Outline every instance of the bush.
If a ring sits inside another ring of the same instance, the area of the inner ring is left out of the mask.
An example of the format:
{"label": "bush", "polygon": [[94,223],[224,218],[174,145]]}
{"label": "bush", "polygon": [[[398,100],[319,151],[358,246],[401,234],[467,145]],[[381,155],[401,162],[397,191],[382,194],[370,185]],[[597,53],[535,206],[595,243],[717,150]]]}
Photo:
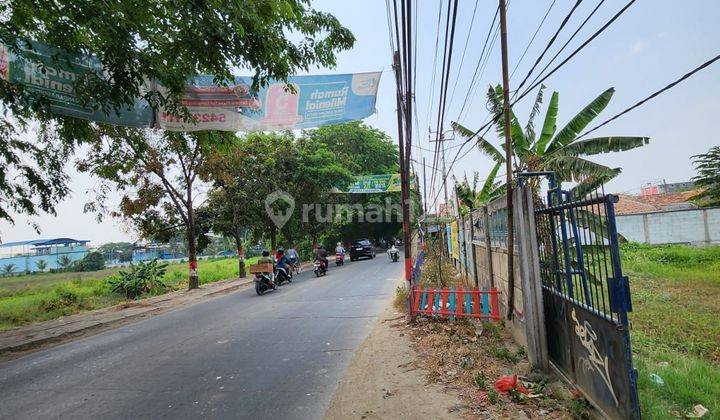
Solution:
{"label": "bush", "polygon": [[146,263],[142,262],[136,265],[131,264],[128,271],[120,271],[118,275],[110,278],[108,282],[113,292],[123,294],[129,299],[136,299],[145,293],[160,291],[165,291],[166,285],[162,280],[167,268],[167,263],[160,264],[156,259]]}
{"label": "bush", "polygon": [[77,271],[97,271],[105,268],[105,261],[104,257],[101,253],[97,252],[89,252],[83,259],[76,262],[76,267]]}
{"label": "bush", "polygon": [[68,314],[76,311],[80,300],[77,294],[70,290],[63,288],[59,288],[55,290],[55,296],[49,299],[45,299],[41,300],[38,306],[39,310],[47,313],[52,312],[57,312],[63,314]]}
{"label": "bush", "polygon": [[395,308],[399,311],[403,313],[407,313],[408,307],[408,296],[409,290],[407,286],[403,284],[403,285],[396,287],[396,293],[395,298],[393,304]]}

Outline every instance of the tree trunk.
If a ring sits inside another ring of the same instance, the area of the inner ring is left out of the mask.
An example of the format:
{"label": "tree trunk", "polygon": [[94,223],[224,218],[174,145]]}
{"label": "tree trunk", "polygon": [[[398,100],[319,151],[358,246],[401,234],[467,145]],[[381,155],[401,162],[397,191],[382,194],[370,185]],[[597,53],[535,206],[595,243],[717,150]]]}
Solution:
{"label": "tree trunk", "polygon": [[272,225],[270,230],[271,238],[271,249],[273,253],[275,252],[277,243],[277,231],[276,226]]}
{"label": "tree trunk", "polygon": [[199,288],[199,282],[197,270],[197,247],[195,233],[194,212],[192,208],[192,203],[188,207],[188,216],[187,237],[189,269],[188,290]]}
{"label": "tree trunk", "polygon": [[237,231],[234,236],[236,242],[238,257],[238,262],[239,266],[238,267],[239,271],[238,278],[242,278],[246,277],[245,262],[245,257],[242,240],[243,240],[242,235]]}

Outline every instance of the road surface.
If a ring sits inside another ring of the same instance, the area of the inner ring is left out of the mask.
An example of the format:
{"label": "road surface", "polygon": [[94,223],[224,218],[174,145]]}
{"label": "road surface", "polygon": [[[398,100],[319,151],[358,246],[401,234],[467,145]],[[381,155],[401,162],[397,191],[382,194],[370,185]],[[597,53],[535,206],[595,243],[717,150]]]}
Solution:
{"label": "road surface", "polygon": [[0,364],[0,418],[191,418],[316,419],[322,417],[336,387],[356,349],[392,294],[402,271],[402,263],[391,263],[381,254],[374,260],[363,260],[336,267],[332,262],[327,276],[316,279],[310,271],[299,274],[293,283],[260,297],[248,288],[189,307]]}

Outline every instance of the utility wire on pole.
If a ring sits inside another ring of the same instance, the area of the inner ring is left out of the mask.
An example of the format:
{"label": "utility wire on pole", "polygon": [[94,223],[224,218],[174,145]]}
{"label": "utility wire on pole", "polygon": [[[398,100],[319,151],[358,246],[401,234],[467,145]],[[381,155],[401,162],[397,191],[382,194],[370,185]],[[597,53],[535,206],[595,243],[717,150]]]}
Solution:
{"label": "utility wire on pole", "polygon": [[508,296],[507,315],[508,321],[512,319],[514,308],[514,248],[513,203],[512,172],[512,147],[510,114],[511,110],[510,99],[507,35],[506,8],[505,0],[499,0],[502,66],[503,80],[503,91],[504,105],[503,110],[504,122],[505,144],[507,211],[507,238],[508,260]]}

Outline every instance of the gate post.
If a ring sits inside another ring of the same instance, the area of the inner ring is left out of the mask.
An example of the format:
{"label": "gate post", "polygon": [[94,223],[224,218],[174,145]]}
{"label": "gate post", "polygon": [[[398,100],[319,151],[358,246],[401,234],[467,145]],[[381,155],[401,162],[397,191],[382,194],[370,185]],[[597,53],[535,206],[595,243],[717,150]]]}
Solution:
{"label": "gate post", "polygon": [[550,369],[545,326],[544,311],[540,271],[540,264],[532,192],[531,188],[524,186],[516,189],[514,216],[517,228],[518,240],[518,250],[520,258],[520,272],[526,330],[526,338],[528,349],[528,356],[532,365],[546,371]]}

